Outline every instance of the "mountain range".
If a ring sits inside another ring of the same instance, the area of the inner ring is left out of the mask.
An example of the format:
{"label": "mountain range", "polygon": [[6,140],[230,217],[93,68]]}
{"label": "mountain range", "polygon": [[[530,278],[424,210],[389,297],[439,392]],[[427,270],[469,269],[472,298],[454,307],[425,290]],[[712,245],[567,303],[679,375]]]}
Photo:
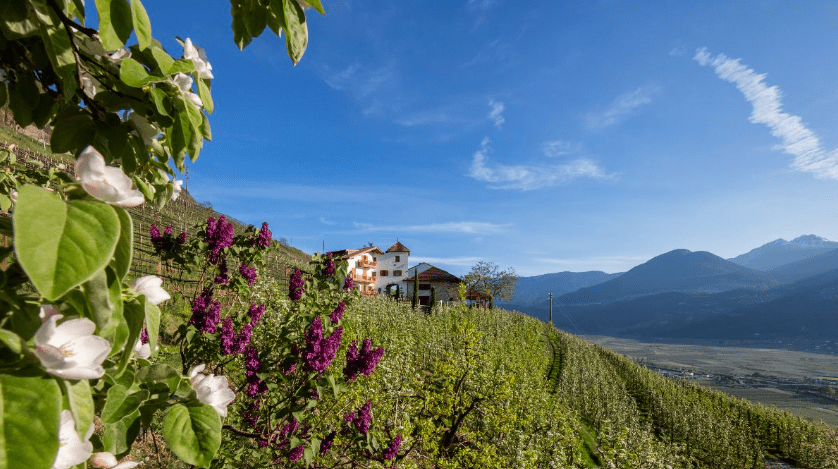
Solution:
{"label": "mountain range", "polygon": [[[519,284],[525,286],[523,295],[516,294],[507,307],[547,320],[549,309],[548,292],[554,292],[553,321],[557,326],[574,332],[639,337],[738,338],[808,336],[838,337],[838,243],[808,234],[788,242],[783,240],[773,241],[734,258],[726,260],[709,252],[680,249],[662,254],[624,273],[606,274],[602,272],[562,273],[520,278]],[[571,288],[576,285],[583,285],[570,293],[555,287]],[[747,268],[743,263],[763,268]],[[778,262],[795,259],[784,264]]]}

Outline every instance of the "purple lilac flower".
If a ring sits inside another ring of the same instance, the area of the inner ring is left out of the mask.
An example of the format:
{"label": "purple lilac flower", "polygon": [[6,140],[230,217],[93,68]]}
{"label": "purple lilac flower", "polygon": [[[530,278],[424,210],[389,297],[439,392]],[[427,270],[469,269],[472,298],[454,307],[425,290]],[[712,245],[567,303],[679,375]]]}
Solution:
{"label": "purple lilac flower", "polygon": [[263,315],[265,311],[265,305],[263,304],[256,305],[252,303],[248,311],[248,314],[251,320],[251,325],[255,325],[260,319]]}
{"label": "purple lilac flower", "polygon": [[209,245],[209,261],[214,264],[218,262],[218,257],[221,250],[230,246],[233,244],[234,230],[232,223],[227,222],[225,216],[221,215],[217,220],[213,217],[207,218],[207,224],[205,240]]}
{"label": "purple lilac flower", "polygon": [[216,333],[218,323],[220,320],[220,303],[212,298],[213,291],[210,289],[204,289],[201,294],[192,301],[192,316],[188,323],[198,328],[199,332],[208,333]]}
{"label": "purple lilac flower", "polygon": [[164,230],[164,235],[169,236],[170,236],[173,234],[173,230],[171,225],[167,225]]}
{"label": "purple lilac flower", "polygon": [[326,261],[326,268],[323,269],[323,275],[327,277],[331,277],[334,274],[335,270],[335,264],[333,260],[330,259]]}
{"label": "purple lilac flower", "polygon": [[372,349],[372,340],[368,338],[363,341],[362,349],[358,352],[357,344],[354,340],[347,352],[346,359],[347,363],[344,369],[344,375],[347,382],[354,380],[360,373],[367,377],[371,374],[383,356],[385,351],[381,348]]}
{"label": "purple lilac flower", "polygon": [[225,284],[229,282],[228,269],[226,257],[221,257],[220,261],[218,265],[219,272],[214,279],[214,282],[218,284]]}
{"label": "purple lilac flower", "polygon": [[320,315],[317,315],[310,326],[306,331],[305,335],[306,341],[306,347],[302,355],[304,362],[304,371],[317,371],[320,375],[326,370],[334,358],[339,347],[343,331],[343,327],[337,327],[328,338],[323,338],[323,327]]}
{"label": "purple lilac flower", "polygon": [[163,236],[161,235],[159,229],[155,224],[151,224],[149,231],[151,243],[154,247],[157,254],[171,250],[174,246],[175,241],[172,236],[172,229],[171,225],[166,225]]}
{"label": "purple lilac flower", "polygon": [[224,319],[221,331],[221,350],[224,355],[242,353],[250,342],[252,330],[252,325],[248,324],[244,325],[239,333],[236,335],[231,316]]}
{"label": "purple lilac flower", "polygon": [[401,434],[398,434],[389,444],[387,448],[384,450],[383,455],[384,459],[388,461],[392,460],[396,455],[400,446],[402,438]]}
{"label": "purple lilac flower", "polygon": [[159,230],[159,228],[155,225],[157,224],[152,224],[151,223],[149,231],[150,235],[153,241],[156,238],[160,238],[161,236]]}
{"label": "purple lilac flower", "polygon": [[284,437],[290,436],[294,434],[298,430],[299,426],[299,422],[292,416],[290,422],[285,425],[279,433],[279,436]]}
{"label": "purple lilac flower", "polygon": [[269,246],[272,236],[272,232],[269,230],[267,222],[263,222],[257,238],[253,240],[251,246],[255,245],[261,247],[265,247]]}
{"label": "purple lilac flower", "polygon": [[304,450],[304,446],[300,445],[290,450],[288,454],[288,458],[291,462],[295,462],[299,460],[303,454]]}
{"label": "purple lilac flower", "polygon": [[267,386],[256,374],[261,368],[261,363],[258,357],[258,352],[256,348],[250,345],[245,348],[245,368],[248,386],[247,384],[246,391],[247,395],[252,398],[265,393],[268,391]]}
{"label": "purple lilac flower", "polygon": [[182,231],[177,239],[177,244],[181,245],[184,244],[187,238],[187,234],[186,231]]}
{"label": "purple lilac flower", "polygon": [[371,401],[367,400],[365,404],[356,412],[352,412],[344,416],[344,420],[355,426],[357,430],[364,434],[368,433],[371,421]]}
{"label": "purple lilac flower", "polygon": [[320,449],[320,455],[324,454],[330,449],[333,444],[336,434],[335,432],[332,432],[324,438],[321,442]]}
{"label": "purple lilac flower", "polygon": [[264,448],[268,446],[269,444],[268,440],[264,439],[259,439],[257,442],[259,446],[259,447]]}
{"label": "purple lilac flower", "polygon": [[148,344],[149,340],[147,329],[144,327],[141,332],[140,337],[141,343],[144,344]]}
{"label": "purple lilac flower", "polygon": [[302,277],[302,273],[299,269],[295,269],[289,280],[289,296],[292,301],[296,302],[300,301],[305,290],[303,287],[305,283]]}
{"label": "purple lilac flower", "polygon": [[243,416],[245,421],[252,427],[256,426],[257,421],[258,423],[259,416],[256,412],[259,410],[261,402],[260,400],[255,400],[248,405],[247,410]]}
{"label": "purple lilac flower", "polygon": [[239,267],[239,271],[243,278],[247,280],[248,286],[252,286],[257,279],[257,275],[255,267],[249,266],[246,264],[241,264]]}
{"label": "purple lilac flower", "polygon": [[344,283],[343,288],[344,290],[349,291],[353,289],[354,287],[354,283],[351,277],[347,276]]}
{"label": "purple lilac flower", "polygon": [[338,322],[342,317],[344,313],[345,309],[345,304],[344,302],[340,302],[330,315],[330,320],[331,318],[332,323],[338,323]]}
{"label": "purple lilac flower", "polygon": [[288,376],[292,374],[296,369],[296,364],[291,364],[289,368],[285,370],[283,370],[283,374],[286,376]]}

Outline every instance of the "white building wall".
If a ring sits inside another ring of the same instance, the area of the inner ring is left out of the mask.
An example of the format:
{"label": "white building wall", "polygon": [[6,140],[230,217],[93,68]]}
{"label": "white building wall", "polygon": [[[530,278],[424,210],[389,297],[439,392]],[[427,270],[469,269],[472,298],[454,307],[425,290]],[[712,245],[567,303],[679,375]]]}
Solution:
{"label": "white building wall", "polygon": [[[405,252],[390,252],[377,255],[377,271],[378,273],[377,280],[374,286],[376,293],[380,289],[382,294],[384,294],[386,286],[392,284],[400,285],[400,291],[404,294],[404,289],[403,280],[408,277],[408,261],[409,253]],[[381,276],[381,270],[387,270],[388,276]],[[393,271],[401,271],[401,275],[395,276]],[[398,262],[395,257],[399,258]]]}

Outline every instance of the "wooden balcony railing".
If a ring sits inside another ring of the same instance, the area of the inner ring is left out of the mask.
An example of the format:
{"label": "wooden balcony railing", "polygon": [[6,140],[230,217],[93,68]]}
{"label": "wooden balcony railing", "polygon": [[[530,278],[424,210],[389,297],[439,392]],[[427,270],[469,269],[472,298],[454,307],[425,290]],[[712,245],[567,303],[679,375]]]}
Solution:
{"label": "wooden balcony railing", "polygon": [[364,268],[374,268],[377,266],[377,262],[364,259],[360,259],[362,260],[357,261],[357,266]]}
{"label": "wooden balcony railing", "polygon": [[373,283],[376,281],[376,277],[372,276],[358,275],[352,275],[353,281],[357,283]]}

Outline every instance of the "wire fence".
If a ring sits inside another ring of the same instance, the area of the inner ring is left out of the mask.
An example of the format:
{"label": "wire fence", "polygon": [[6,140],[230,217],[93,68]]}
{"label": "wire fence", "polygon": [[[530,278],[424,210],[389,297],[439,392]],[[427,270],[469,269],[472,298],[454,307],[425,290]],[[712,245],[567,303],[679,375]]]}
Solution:
{"label": "wire fence", "polygon": [[[248,227],[239,220],[215,211],[210,206],[198,203],[184,189],[176,200],[168,202],[162,211],[148,204],[127,209],[133,218],[134,248],[131,271],[134,276],[155,275],[179,283],[184,287],[198,282],[197,276],[186,271],[178,266],[162,263],[151,242],[149,232],[151,225],[155,224],[162,230],[167,226],[171,226],[175,234],[185,231],[189,235],[194,235],[193,228],[211,217],[225,216],[227,220],[233,224],[236,234],[242,234]],[[287,288],[289,276],[295,267],[305,268],[308,256],[280,241],[278,250],[270,254],[266,264],[266,274],[278,282],[281,287]],[[49,155],[18,147],[14,150],[18,163],[31,168],[42,168],[48,170],[55,167],[74,175],[73,159],[62,155]],[[9,243],[4,235],[0,241],[0,245],[5,246]],[[8,148],[8,144],[0,141],[0,149]],[[239,265],[229,265],[231,272]],[[9,217],[8,213],[2,212],[0,216]]]}

